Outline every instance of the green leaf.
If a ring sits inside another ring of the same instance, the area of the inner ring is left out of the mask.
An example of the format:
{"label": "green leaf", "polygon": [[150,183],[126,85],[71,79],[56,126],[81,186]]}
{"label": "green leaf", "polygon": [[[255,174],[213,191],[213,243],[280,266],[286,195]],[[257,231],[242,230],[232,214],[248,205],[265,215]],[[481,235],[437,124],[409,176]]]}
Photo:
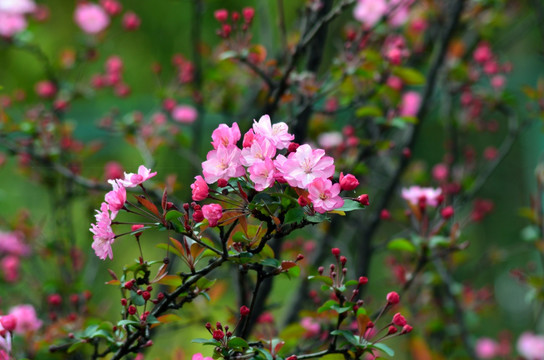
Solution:
{"label": "green leaf", "polygon": [[222,52],[219,56],[219,61],[238,57],[238,53],[237,52],[232,50]]}
{"label": "green leaf", "polygon": [[209,345],[220,346],[221,344],[218,340],[212,339],[197,338],[190,341],[193,343],[198,343],[206,345]]}
{"label": "green leaf", "polygon": [[332,286],[333,282],[331,278],[326,276],[320,275],[316,276],[308,276],[308,280],[317,280],[322,282],[329,286]]}
{"label": "green leaf", "polygon": [[196,287],[197,285],[198,289],[205,290],[211,287],[215,284],[216,280],[217,279],[210,280],[205,278],[205,277],[201,277],[196,283]]}
{"label": "green leaf", "polygon": [[238,337],[232,337],[228,342],[228,347],[231,348],[242,348],[244,349],[249,347],[247,342],[242,338]]}
{"label": "green leaf", "polygon": [[417,251],[416,247],[408,240],[404,238],[396,238],[391,241],[386,245],[389,250],[405,252],[414,253]]}
{"label": "green leaf", "polygon": [[344,201],[344,205],[340,208],[335,210],[337,211],[341,211],[348,212],[356,210],[361,210],[365,208],[360,202],[348,199],[345,199]]}
{"label": "green leaf", "polygon": [[330,309],[335,311],[339,314],[346,312],[352,309],[352,307],[351,306],[341,307],[337,304],[336,304],[332,306],[331,305]]}
{"label": "green leaf", "polygon": [[376,343],[369,346],[369,347],[377,349],[384,352],[385,353],[389,356],[394,356],[394,350],[393,350],[389,347],[386,345],[382,343]]}
{"label": "green leaf", "polygon": [[416,70],[411,68],[401,67],[395,67],[392,72],[395,75],[402,79],[405,84],[410,85],[420,85],[425,82],[425,78],[423,74]]}
{"label": "green leaf", "polygon": [[137,306],[141,306],[145,305],[145,301],[142,296],[137,294],[135,291],[131,290],[130,293],[130,299],[133,304]]}
{"label": "green leaf", "polygon": [[74,343],[68,348],[67,353],[71,353],[75,351],[80,348],[80,347],[86,343],[87,342],[83,342],[79,341]]}
{"label": "green leaf", "polygon": [[118,327],[129,326],[127,325],[132,325],[138,328],[139,328],[140,324],[140,322],[139,321],[126,319],[127,320],[120,320],[117,324]]}
{"label": "green leaf", "polygon": [[332,309],[333,306],[338,306],[338,303],[334,300],[327,300],[322,306],[318,308],[317,312],[320,314],[328,310]]}
{"label": "green leaf", "polygon": [[269,258],[267,259],[261,260],[260,263],[264,266],[268,266],[276,268],[280,266],[281,264],[282,263],[278,260],[273,258]]}
{"label": "green leaf", "polygon": [[161,244],[157,244],[156,247],[162,249],[166,250],[170,253],[175,255],[181,258],[183,258],[183,256],[173,245],[164,243],[159,243]]}
{"label": "green leaf", "polygon": [[287,212],[285,216],[284,223],[285,224],[298,223],[302,221],[304,217],[304,211],[301,207],[297,206],[287,211]]}
{"label": "green leaf", "polygon": [[442,247],[449,247],[450,245],[450,239],[449,237],[439,236],[433,236],[430,240],[429,245],[431,248]]}
{"label": "green leaf", "polygon": [[331,335],[339,335],[343,337],[350,343],[353,345],[357,346],[361,346],[360,342],[359,342],[358,338],[349,331],[345,330],[335,330],[331,332]]}
{"label": "green leaf", "polygon": [[383,116],[383,112],[382,111],[379,107],[372,105],[367,105],[369,106],[364,106],[357,109],[356,112],[356,116],[359,117],[378,117]]}
{"label": "green leaf", "polygon": [[323,214],[317,213],[313,215],[309,215],[307,214],[305,215],[307,220],[310,222],[315,223],[319,223],[330,220],[330,217],[325,214]]}
{"label": "green leaf", "polygon": [[257,347],[258,348],[252,348],[261,354],[262,355],[263,355],[266,360],[274,360],[274,359],[270,353],[265,349]]}
{"label": "green leaf", "polygon": [[300,273],[301,271],[299,266],[294,266],[290,268],[285,273],[288,277],[289,278],[295,278],[300,276]]}

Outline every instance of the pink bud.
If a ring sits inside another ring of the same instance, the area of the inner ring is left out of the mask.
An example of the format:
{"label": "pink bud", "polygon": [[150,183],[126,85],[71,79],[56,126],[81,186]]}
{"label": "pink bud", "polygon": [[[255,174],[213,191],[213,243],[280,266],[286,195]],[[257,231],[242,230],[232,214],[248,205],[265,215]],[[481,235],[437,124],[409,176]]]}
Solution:
{"label": "pink bud", "polygon": [[380,219],[384,220],[388,220],[391,219],[391,215],[389,211],[387,209],[383,209],[380,213]]}
{"label": "pink bud", "polygon": [[255,12],[254,8],[251,7],[247,7],[242,10],[242,14],[246,22],[249,23],[251,22],[254,16]]}
{"label": "pink bud", "polygon": [[359,184],[359,182],[355,176],[351,174],[347,174],[344,176],[343,172],[341,172],[339,181],[341,189],[343,190],[350,191],[356,189]]}
{"label": "pink bud", "polygon": [[369,206],[370,205],[369,200],[369,198],[368,194],[363,194],[358,197],[357,196],[357,201],[361,203],[361,205],[365,206]]}
{"label": "pink bud", "polygon": [[399,313],[397,313],[393,316],[392,323],[398,326],[403,326],[407,324],[407,322],[404,316]]}
{"label": "pink bud", "polygon": [[447,220],[453,216],[454,214],[454,210],[452,206],[447,206],[441,210],[441,215],[443,219]]}
{"label": "pink bud", "polygon": [[399,331],[398,330],[395,326],[389,326],[388,331],[388,335],[394,334]]}
{"label": "pink bud", "polygon": [[224,332],[222,330],[216,329],[218,330],[213,331],[212,335],[215,340],[222,340],[224,337]]}
{"label": "pink bud", "polygon": [[401,333],[402,334],[406,334],[412,331],[413,329],[413,327],[407,324],[405,325],[404,325],[402,330]]}
{"label": "pink bud", "polygon": [[228,18],[228,11],[225,9],[219,9],[214,12],[214,16],[217,21],[221,22],[225,22]]}
{"label": "pink bud", "polygon": [[246,306],[245,305],[240,308],[240,315],[243,317],[248,316],[250,312],[250,309]]}
{"label": "pink bud", "polygon": [[364,285],[368,283],[368,278],[363,276],[361,277],[360,277],[358,281],[359,285]]}
{"label": "pink bud", "polygon": [[397,292],[391,292],[387,294],[386,299],[388,303],[389,304],[394,305],[399,303],[400,302],[400,298]]}
{"label": "pink bud", "polygon": [[17,324],[17,318],[13,315],[7,315],[0,317],[0,323],[4,329],[12,333],[15,329]]}
{"label": "pink bud", "polygon": [[306,206],[310,203],[309,199],[305,196],[301,195],[302,196],[299,196],[298,200],[297,200],[300,206],[302,207]]}
{"label": "pink bud", "polygon": [[141,25],[141,21],[137,14],[133,12],[126,12],[124,16],[123,15],[122,23],[125,30],[130,31],[137,30],[140,26]]}
{"label": "pink bud", "polygon": [[135,306],[134,305],[130,305],[128,308],[128,312],[131,316],[132,315],[136,314],[137,310]]}
{"label": "pink bud", "polygon": [[38,96],[39,96],[46,99],[54,97],[57,91],[57,89],[53,82],[45,80],[37,83],[35,87],[35,90]]}
{"label": "pink bud", "polygon": [[337,257],[340,255],[340,249],[338,248],[332,248],[331,251],[334,256]]}

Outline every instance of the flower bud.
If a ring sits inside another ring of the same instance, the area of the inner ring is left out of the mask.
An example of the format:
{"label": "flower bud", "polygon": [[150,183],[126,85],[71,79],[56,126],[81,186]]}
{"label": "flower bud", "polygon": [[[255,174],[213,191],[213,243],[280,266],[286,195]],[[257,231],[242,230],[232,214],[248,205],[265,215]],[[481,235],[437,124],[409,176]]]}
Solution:
{"label": "flower bud", "polygon": [[136,314],[137,310],[135,306],[134,305],[130,305],[128,308],[128,312],[131,316],[132,315]]}
{"label": "flower bud", "polygon": [[299,197],[297,201],[298,203],[301,207],[307,206],[310,202],[308,198],[302,195],[300,196]]}
{"label": "flower bud", "polygon": [[214,12],[214,16],[217,21],[221,22],[225,22],[228,18],[228,11],[225,9],[219,9]]}
{"label": "flower bud", "polygon": [[386,299],[388,303],[388,304],[393,305],[397,304],[400,302],[400,298],[397,292],[391,292],[387,294]]}
{"label": "flower bud", "polygon": [[401,333],[402,334],[406,334],[412,331],[413,329],[413,327],[407,324],[405,325],[404,325],[402,330]]}
{"label": "flower bud", "polygon": [[126,306],[128,302],[126,298],[122,298],[121,301],[120,300],[122,306]]}
{"label": "flower bud", "polygon": [[404,316],[399,313],[396,313],[393,317],[392,321],[394,325],[401,326],[401,327],[407,324],[407,322]]}
{"label": "flower bud", "polygon": [[49,295],[47,300],[50,306],[57,306],[61,305],[62,301],[62,297],[58,294],[52,294],[50,295]]}
{"label": "flower bud", "polygon": [[340,256],[340,261],[343,266],[346,264],[347,260],[348,259],[344,256]]}
{"label": "flower bud", "polygon": [[368,278],[363,276],[361,277],[360,277],[358,281],[359,283],[359,285],[366,285],[364,284],[368,283]]}
{"label": "flower bud", "polygon": [[394,334],[399,331],[398,330],[395,326],[389,326],[388,331],[388,335]]}
{"label": "flower bud", "polygon": [[217,181],[217,183],[218,187],[223,188],[227,186],[228,186],[228,181],[225,179],[222,178]]}
{"label": "flower bud", "polygon": [[289,153],[294,152],[296,152],[296,151],[300,145],[297,143],[291,142],[293,143],[290,143],[287,149],[288,154]]}
{"label": "flower bud", "polygon": [[292,355],[288,357],[284,360],[297,360],[297,356],[296,355]]}
{"label": "flower bud", "polygon": [[380,219],[384,220],[388,220],[391,219],[391,215],[389,211],[387,209],[383,209],[380,213]]}
{"label": "flower bud", "polygon": [[218,329],[213,331],[212,336],[215,340],[222,340],[224,337],[224,332],[221,330]]}
{"label": "flower bud", "polygon": [[[138,230],[143,228],[145,226],[141,224],[134,224],[136,225],[132,225],[131,230],[133,232],[137,231]],[[133,234],[137,237],[141,236],[142,232],[136,232],[138,233]]]}
{"label": "flower bud", "polygon": [[356,189],[359,184],[359,182],[355,176],[351,174],[346,174],[344,177],[343,171],[342,173],[341,171],[339,180],[340,186],[342,190],[350,191]]}
{"label": "flower bud", "polygon": [[451,218],[454,214],[454,210],[452,206],[447,206],[441,210],[441,215],[444,220],[447,220]]}
{"label": "flower bud", "polygon": [[369,197],[368,194],[363,194],[359,196],[358,196],[356,200],[362,205],[364,206],[368,206],[370,205],[369,201]]}
{"label": "flower bud", "polygon": [[332,248],[331,251],[334,256],[337,257],[340,255],[340,249],[338,248]]}
{"label": "flower bud", "polygon": [[242,10],[242,15],[247,23],[250,23],[253,19],[255,12],[254,8],[250,7],[247,7]]}
{"label": "flower bud", "polygon": [[202,222],[204,220],[204,216],[202,210],[196,210],[198,211],[194,211],[192,216],[193,220],[197,223]]}
{"label": "flower bud", "polygon": [[143,293],[142,291],[142,296],[145,301],[149,300],[151,296],[149,292],[148,291],[144,291]]}
{"label": "flower bud", "polygon": [[240,308],[240,315],[243,317],[248,316],[250,312],[250,309],[246,306],[245,305]]}
{"label": "flower bud", "polygon": [[15,329],[17,324],[17,318],[13,315],[7,315],[0,317],[0,323],[4,329],[12,333]]}

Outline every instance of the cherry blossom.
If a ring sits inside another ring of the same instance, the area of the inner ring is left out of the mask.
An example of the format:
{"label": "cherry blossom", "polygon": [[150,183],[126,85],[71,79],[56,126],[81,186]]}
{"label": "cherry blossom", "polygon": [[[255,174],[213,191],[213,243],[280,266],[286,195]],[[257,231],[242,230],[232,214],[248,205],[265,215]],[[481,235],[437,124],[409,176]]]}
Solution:
{"label": "cherry blossom", "polygon": [[119,180],[109,180],[108,182],[113,186],[113,190],[109,192],[105,195],[105,200],[107,204],[108,202],[108,207],[111,212],[111,219],[114,220],[118,212],[123,208],[126,201],[126,190],[124,186],[119,183]]}
{"label": "cherry blossom", "polygon": [[256,162],[251,166],[248,170],[250,174],[250,179],[254,182],[256,191],[262,191],[267,188],[271,187],[275,181],[275,169],[274,162],[270,158],[266,158],[264,161]]}
{"label": "cherry blossom", "polygon": [[284,122],[280,122],[273,125],[271,125],[271,121],[269,115],[263,115],[258,122],[254,120],[253,129],[254,133],[262,136],[269,140],[277,149],[283,149],[288,147],[291,142],[295,136],[288,133],[288,126]]}
{"label": "cherry blossom", "polygon": [[530,332],[524,332],[519,338],[517,342],[517,349],[520,355],[521,355],[527,359],[534,360],[544,360],[544,335],[537,335]]}
{"label": "cherry blossom", "polygon": [[178,122],[188,124],[192,123],[197,120],[198,114],[197,110],[193,107],[189,105],[179,105],[174,107],[171,114],[173,119]]}
{"label": "cherry blossom", "polygon": [[203,200],[207,198],[209,193],[209,188],[207,184],[204,179],[200,176],[196,176],[195,178],[195,182],[192,184],[190,186],[192,190],[192,199],[195,201],[199,201]]}
{"label": "cherry blossom", "polygon": [[317,149],[313,150],[310,145],[305,144],[298,147],[296,152],[292,153],[286,158],[282,155],[278,155],[275,162],[277,168],[289,185],[301,188],[306,188],[314,179],[319,178],[326,179],[334,175],[335,169],[333,157],[325,156],[325,151],[321,149]]}
{"label": "cherry blossom", "polygon": [[74,19],[77,25],[85,32],[91,34],[95,34],[100,32],[107,28],[110,22],[109,16],[104,9],[100,6],[96,4],[92,3],[79,3],[76,7],[74,15]]}
{"label": "cherry blossom", "polygon": [[436,189],[432,188],[424,188],[417,186],[412,186],[406,189],[406,188],[402,189],[402,198],[404,199],[413,205],[418,205],[421,199],[424,199],[426,204],[435,207],[439,205],[439,197],[442,193],[442,190],[439,188]]}
{"label": "cherry blossom", "polygon": [[339,183],[333,185],[331,181],[320,177],[315,179],[308,187],[309,198],[312,202],[314,209],[319,213],[323,213],[342,207],[345,201],[338,195],[341,191]]}
{"label": "cherry blossom", "polygon": [[42,321],[38,318],[35,310],[33,306],[26,304],[22,304],[14,307],[10,309],[9,314],[14,316],[16,319],[16,326],[14,332],[18,334],[23,334],[35,331],[39,329],[42,325]]}
{"label": "cherry blossom", "polygon": [[374,26],[386,13],[388,9],[388,5],[386,0],[359,0],[355,6],[353,15],[355,19],[367,26],[370,27]]}
{"label": "cherry blossom", "polygon": [[91,224],[91,228],[89,230],[94,234],[92,247],[95,251],[95,253],[100,259],[104,260],[106,257],[113,258],[113,253],[111,247],[116,237],[111,228],[111,219],[108,210],[108,206],[106,203],[102,203],[100,211],[97,210],[97,214],[95,215],[97,222],[96,224]]}
{"label": "cherry blossom", "polygon": [[208,204],[203,206],[202,207],[202,212],[204,216],[208,221],[209,222],[209,226],[212,227],[217,226],[218,222],[221,218],[222,216],[222,209],[221,205],[217,204]]}
{"label": "cherry blossom", "polygon": [[258,162],[262,162],[266,159],[270,159],[274,157],[276,153],[276,147],[267,139],[261,136],[257,136],[251,145],[242,149],[240,161],[245,166],[250,166]]}
{"label": "cherry blossom", "polygon": [[158,172],[152,172],[143,165],[138,167],[138,174],[130,173],[124,173],[125,178],[122,180],[118,180],[119,184],[125,187],[134,187],[155,176]]}
{"label": "cherry blossom", "polygon": [[217,129],[213,130],[212,137],[213,141],[211,143],[215,150],[221,145],[225,147],[228,147],[232,145],[236,145],[241,137],[241,135],[238,124],[235,121],[230,128],[227,124],[220,124]]}
{"label": "cherry blossom", "polygon": [[227,180],[233,177],[239,177],[245,175],[245,170],[240,161],[241,150],[233,145],[226,147],[221,145],[215,150],[208,152],[206,161],[202,163],[203,173],[205,181],[209,184],[215,183],[218,179],[223,179]]}

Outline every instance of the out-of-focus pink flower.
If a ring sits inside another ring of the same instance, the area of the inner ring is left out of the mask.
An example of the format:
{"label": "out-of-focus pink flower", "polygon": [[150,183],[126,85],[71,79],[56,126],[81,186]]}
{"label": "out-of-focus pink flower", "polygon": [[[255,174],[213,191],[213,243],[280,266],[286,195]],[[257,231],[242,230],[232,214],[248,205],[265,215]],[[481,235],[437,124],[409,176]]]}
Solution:
{"label": "out-of-focus pink flower", "polygon": [[16,327],[17,323],[17,318],[13,315],[9,314],[11,315],[0,316],[0,324],[3,328],[4,329],[10,332],[14,331]]}
{"label": "out-of-focus pink flower", "polygon": [[11,283],[16,282],[19,276],[20,260],[18,256],[13,255],[9,255],[5,257],[0,261],[0,268],[2,269],[3,275],[5,281]]}
{"label": "out-of-focus pink flower", "polygon": [[275,167],[273,161],[269,158],[265,158],[264,161],[259,161],[254,163],[248,170],[250,174],[250,179],[254,182],[256,191],[262,191],[267,188],[271,187],[275,181]]}
{"label": "out-of-focus pink flower", "polygon": [[291,142],[295,136],[288,133],[288,126],[284,122],[280,122],[273,125],[271,123],[270,117],[267,115],[262,115],[258,122],[254,120],[253,129],[254,133],[262,136],[269,140],[277,149],[283,149],[288,147]]}
{"label": "out-of-focus pink flower", "polygon": [[203,173],[205,181],[209,184],[214,184],[217,180],[222,179],[228,180],[233,177],[239,177],[245,174],[245,170],[240,161],[241,150],[233,145],[226,147],[221,145],[215,150],[208,152],[206,161],[202,163]]}
{"label": "out-of-focus pink flower", "polygon": [[432,188],[425,188],[417,186],[412,186],[409,188],[402,188],[402,198],[404,199],[413,205],[419,205],[421,200],[424,199],[425,203],[431,206],[435,207],[439,205],[439,197],[442,193],[442,190],[439,188],[436,189]]}
{"label": "out-of-focus pink flower", "polygon": [[19,305],[10,309],[9,314],[14,316],[17,320],[17,324],[14,332],[18,334],[23,334],[35,331],[39,329],[42,325],[42,321],[37,317],[36,312],[33,306],[25,304],[23,305]]}
{"label": "out-of-focus pink flower", "polygon": [[196,176],[195,178],[195,182],[192,184],[190,186],[192,190],[192,199],[195,201],[199,201],[203,200],[207,198],[209,194],[209,188],[202,176]]}
{"label": "out-of-focus pink flower", "polygon": [[488,146],[490,147],[486,147],[484,151],[484,158],[489,161],[496,159],[499,153],[498,149],[492,146]]}
{"label": "out-of-focus pink flower", "polygon": [[228,11],[225,9],[219,9],[214,12],[214,16],[218,22],[225,22],[228,18]]}
{"label": "out-of-focus pink flower", "polygon": [[100,5],[92,3],[79,3],[76,7],[74,15],[74,19],[77,25],[85,32],[91,34],[95,34],[100,32],[107,28],[110,22],[110,18],[104,9]]}
{"label": "out-of-focus pink flower", "polygon": [[359,0],[355,6],[353,15],[355,19],[367,26],[370,27],[374,26],[386,13],[388,9],[388,5],[386,0]]}
{"label": "out-of-focus pink flower", "polygon": [[42,97],[43,98],[50,98],[54,97],[57,91],[57,89],[54,83],[50,81],[46,80],[38,82],[35,86],[35,90],[38,96]]}
{"label": "out-of-focus pink flower", "polygon": [[392,321],[394,325],[401,327],[402,327],[407,324],[406,318],[400,313],[396,313],[393,317]]}
{"label": "out-of-focus pink flower", "polygon": [[97,221],[96,224],[91,224],[91,228],[89,229],[93,234],[93,240],[92,247],[99,258],[103,260],[108,256],[111,260],[113,257],[113,253],[111,247],[115,239],[115,235],[111,227],[111,218],[108,210],[108,206],[105,202],[101,204],[100,212],[98,209],[95,217]]}
{"label": "out-of-focus pink flower", "polygon": [[192,123],[197,119],[198,115],[198,114],[197,110],[193,107],[189,105],[178,105],[173,108],[171,115],[174,120],[178,122],[188,124]]}
{"label": "out-of-focus pink flower", "polygon": [[238,125],[235,121],[230,128],[227,124],[220,124],[213,132],[211,137],[213,141],[211,143],[214,149],[216,149],[221,145],[227,147],[233,145],[235,146],[241,137],[241,133]]}
{"label": "out-of-focus pink flower", "polygon": [[480,359],[491,359],[497,356],[498,345],[496,341],[492,339],[488,338],[481,338],[477,340],[475,347],[476,356]]}
{"label": "out-of-focus pink flower", "polygon": [[108,207],[111,212],[111,219],[114,220],[118,212],[123,208],[126,201],[126,190],[124,186],[119,183],[119,180],[109,180],[108,182],[113,186],[113,190],[109,192],[105,195],[105,201],[108,205]]}
{"label": "out-of-focus pink flower", "polygon": [[433,178],[439,182],[441,182],[446,181],[449,175],[449,171],[448,167],[444,164],[443,163],[439,163],[434,166],[432,170],[432,174]]}
{"label": "out-of-focus pink flower", "polygon": [[211,357],[204,357],[201,353],[197,353],[192,356],[192,360],[213,360],[213,358]]}
{"label": "out-of-focus pink flower", "polygon": [[344,176],[342,171],[340,174],[339,183],[341,187],[342,190],[351,191],[351,190],[355,190],[359,184],[359,182],[355,176],[351,174],[347,174]]}
{"label": "out-of-focus pink flower", "polygon": [[388,19],[389,24],[395,27],[399,27],[405,24],[409,16],[409,7],[413,1],[411,0],[390,0],[389,3],[389,9],[388,9],[391,13]]}
{"label": "out-of-focus pink flower", "polygon": [[122,165],[117,162],[113,161],[109,161],[111,162],[106,163],[104,169],[105,176],[107,180],[110,180],[119,179],[123,177],[123,170]]}
{"label": "out-of-focus pink flower", "polygon": [[318,136],[317,141],[320,147],[324,148],[325,149],[330,149],[338,146],[342,144],[343,140],[343,136],[340,132],[334,131],[336,132],[328,132],[322,133]]}
{"label": "out-of-focus pink flower", "polygon": [[109,57],[106,61],[105,66],[107,74],[108,73],[120,73],[123,69],[123,62],[121,58],[118,56],[114,55]]}
{"label": "out-of-focus pink flower", "polygon": [[23,31],[27,26],[27,22],[23,14],[14,13],[0,12],[0,36],[7,37],[11,37],[19,32]]}
{"label": "out-of-focus pink flower", "polygon": [[505,86],[506,82],[506,77],[502,75],[496,75],[491,78],[490,82],[492,86],[495,90],[500,90]]}
{"label": "out-of-focus pink flower", "polygon": [[419,109],[421,101],[421,96],[416,92],[410,91],[403,94],[400,107],[399,112],[401,116],[408,116],[415,117]]}
{"label": "out-of-focus pink flower", "polygon": [[222,216],[222,209],[221,205],[217,204],[208,204],[203,206],[202,207],[202,212],[204,216],[208,221],[210,227],[215,227]]}
{"label": "out-of-focus pink flower", "polygon": [[107,13],[111,16],[115,16],[121,13],[122,9],[122,7],[121,3],[116,0],[101,0],[100,3],[101,5]]}
{"label": "out-of-focus pink flower", "polygon": [[140,165],[138,169],[138,174],[130,173],[125,172],[123,180],[119,180],[119,184],[125,187],[134,187],[138,185],[155,176],[158,172],[151,172],[151,170],[146,168],[144,165]]}
{"label": "out-of-focus pink flower", "polygon": [[28,256],[31,250],[29,246],[23,242],[23,234],[16,232],[4,232],[0,231],[0,255]]}
{"label": "out-of-focus pink flower", "polygon": [[30,13],[36,10],[36,5],[33,0],[0,0],[0,12],[14,14],[21,14]]}
{"label": "out-of-focus pink flower", "polygon": [[132,31],[136,30],[140,27],[141,23],[141,21],[139,17],[136,13],[132,12],[126,12],[122,20],[123,27],[128,31]]}
{"label": "out-of-focus pink flower", "polygon": [[519,338],[517,342],[517,349],[520,355],[521,355],[528,360],[544,360],[544,335],[537,335],[530,332],[524,332]]}
{"label": "out-of-focus pink flower", "polygon": [[286,158],[282,155],[278,155],[275,161],[276,167],[286,181],[292,186],[305,189],[314,179],[319,178],[326,179],[332,176],[335,170],[333,157],[325,156],[325,151],[321,149],[317,149],[313,150],[307,143],[298,147],[296,152],[292,153]]}
{"label": "out-of-focus pink flower", "polygon": [[318,213],[323,213],[342,207],[344,203],[344,201],[339,195],[341,189],[339,184],[335,184],[333,185],[331,181],[320,177],[315,179],[308,186],[309,199],[311,200],[314,208]]}
{"label": "out-of-focus pink flower", "polygon": [[487,42],[483,42],[479,44],[478,45],[474,51],[473,56],[474,60],[479,63],[482,64],[492,60],[493,56],[493,54],[490,46]]}
{"label": "out-of-focus pink flower", "polygon": [[304,337],[308,338],[313,337],[319,335],[321,328],[320,324],[311,317],[305,317],[301,319],[300,324],[306,331],[304,335]]}
{"label": "out-of-focus pink flower", "polygon": [[397,91],[399,91],[401,90],[403,86],[403,82],[402,81],[399,77],[393,76],[389,76],[387,80],[387,86]]}
{"label": "out-of-focus pink flower", "polygon": [[244,147],[241,152],[241,156],[240,161],[245,166],[250,166],[258,162],[262,162],[266,159],[271,159],[275,156],[276,152],[276,148],[270,141],[265,138],[261,136],[257,136],[253,142],[250,147]]}

